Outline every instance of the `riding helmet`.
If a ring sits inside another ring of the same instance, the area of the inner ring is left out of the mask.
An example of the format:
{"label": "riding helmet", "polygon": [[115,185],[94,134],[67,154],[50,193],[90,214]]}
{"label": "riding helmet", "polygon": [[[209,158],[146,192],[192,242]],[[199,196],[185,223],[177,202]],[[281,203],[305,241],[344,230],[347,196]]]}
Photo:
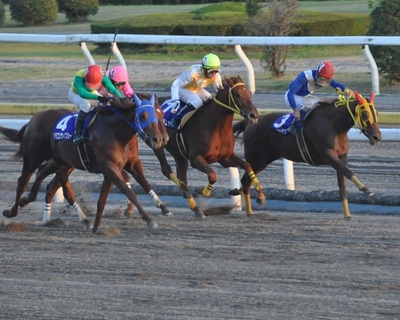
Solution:
{"label": "riding helmet", "polygon": [[84,78],[86,83],[89,88],[97,88],[101,85],[103,77],[103,73],[99,65],[90,65],[88,68]]}
{"label": "riding helmet", "polygon": [[119,66],[119,65],[114,67],[110,70],[109,75],[110,79],[116,83],[128,82],[129,80],[127,71],[123,66]]}
{"label": "riding helmet", "polygon": [[210,70],[214,70],[219,71],[220,67],[220,60],[218,56],[214,54],[210,53],[203,57],[202,64],[205,69]]}
{"label": "riding helmet", "polygon": [[330,79],[332,79],[334,74],[334,69],[333,65],[329,62],[328,61],[324,61],[319,65],[317,70],[320,77],[321,76]]}

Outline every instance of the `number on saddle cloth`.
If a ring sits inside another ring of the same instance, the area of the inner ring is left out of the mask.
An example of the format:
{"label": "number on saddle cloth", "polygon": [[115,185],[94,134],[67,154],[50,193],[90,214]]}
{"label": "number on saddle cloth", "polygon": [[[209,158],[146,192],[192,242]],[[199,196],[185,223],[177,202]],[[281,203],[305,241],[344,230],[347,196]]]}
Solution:
{"label": "number on saddle cloth", "polygon": [[[74,135],[75,125],[78,113],[74,112],[63,116],[56,122],[53,131],[52,135],[54,140],[72,140]],[[96,112],[97,111],[93,110],[89,114],[85,122],[83,129],[83,133],[85,133]]]}
{"label": "number on saddle cloth", "polygon": [[293,114],[287,114],[278,118],[271,124],[271,128],[285,135],[286,135],[289,133],[289,129],[295,121]]}
{"label": "number on saddle cloth", "polygon": [[186,104],[180,101],[174,100],[166,100],[161,106],[162,109],[164,113],[164,117],[163,121],[165,126],[170,127],[175,127],[172,125],[174,117],[178,114],[180,110],[186,106]]}

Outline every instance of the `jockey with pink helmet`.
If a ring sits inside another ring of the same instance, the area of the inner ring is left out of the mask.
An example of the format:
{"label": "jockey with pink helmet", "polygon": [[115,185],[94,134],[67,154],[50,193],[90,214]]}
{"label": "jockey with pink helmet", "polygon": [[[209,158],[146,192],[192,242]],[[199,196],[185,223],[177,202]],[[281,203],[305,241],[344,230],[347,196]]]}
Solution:
{"label": "jockey with pink helmet", "polygon": [[316,69],[303,71],[293,80],[289,86],[289,90],[285,94],[285,104],[294,110],[293,114],[296,119],[300,120],[300,110],[306,112],[312,109],[321,99],[311,94],[316,90],[329,85],[335,89],[339,89],[351,96],[353,95],[353,91],[347,88],[342,84],[333,79],[334,68],[331,62],[323,61]]}
{"label": "jockey with pink helmet", "polygon": [[132,98],[134,94],[134,90],[132,88],[129,83],[129,79],[127,71],[123,66],[117,65],[118,66],[114,66],[111,70],[109,70],[107,74],[111,81],[114,85],[124,96],[128,98]]}

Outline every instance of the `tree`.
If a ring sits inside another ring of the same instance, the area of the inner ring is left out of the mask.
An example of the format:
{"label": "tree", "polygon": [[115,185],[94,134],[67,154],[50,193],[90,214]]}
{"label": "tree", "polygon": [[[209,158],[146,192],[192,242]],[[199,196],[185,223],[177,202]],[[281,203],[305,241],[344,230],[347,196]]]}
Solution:
{"label": "tree", "polygon": [[58,9],[56,0],[10,0],[10,6],[11,18],[22,23],[22,24],[26,26],[35,25],[48,25],[53,24],[57,17]]}
{"label": "tree", "polygon": [[[249,22],[249,31],[255,35],[272,36],[289,36],[294,30],[292,24],[296,14],[299,5],[298,0],[267,0],[267,6],[271,13],[259,13],[253,17],[250,17]],[[263,56],[261,60],[266,63],[264,69],[269,70],[274,77],[282,77],[286,68],[286,64],[285,61],[289,50],[289,46],[263,46]]]}
{"label": "tree", "polygon": [[[400,36],[400,0],[382,0],[378,6],[370,13],[371,20],[371,24],[367,34],[373,36]],[[392,84],[400,81],[400,46],[371,46],[371,50],[381,74],[385,75],[389,79]]]}
{"label": "tree", "polygon": [[59,11],[65,13],[66,16],[69,22],[82,22],[87,21],[87,16],[97,14],[99,7],[99,0],[58,0]]}

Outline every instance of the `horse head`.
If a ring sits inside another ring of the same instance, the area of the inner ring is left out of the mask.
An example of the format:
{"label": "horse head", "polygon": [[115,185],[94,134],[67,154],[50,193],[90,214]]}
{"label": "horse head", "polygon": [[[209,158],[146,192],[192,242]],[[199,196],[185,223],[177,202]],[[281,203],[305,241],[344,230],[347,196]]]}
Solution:
{"label": "horse head", "polygon": [[372,91],[369,99],[363,97],[360,93],[356,92],[355,95],[357,105],[355,109],[355,116],[354,114],[356,124],[359,126],[363,134],[368,138],[371,145],[379,144],[381,140],[381,134],[380,130],[378,126],[378,113],[374,105],[374,94]]}
{"label": "horse head", "polygon": [[[254,123],[258,122],[258,111],[252,102],[252,94],[247,88],[242,80],[239,76],[237,77],[232,77],[230,78],[224,77],[223,84],[223,88],[218,91],[215,97],[215,101],[219,104],[229,109],[235,113],[237,113]],[[227,105],[223,103],[223,102],[227,102]]]}
{"label": "horse head", "polygon": [[162,135],[159,129],[159,122],[156,113],[155,108],[156,98],[153,93],[149,100],[145,99],[141,100],[135,93],[133,99],[135,103],[136,107],[135,106],[134,128],[141,139],[149,146],[154,149],[156,149],[162,146],[164,140]]}

